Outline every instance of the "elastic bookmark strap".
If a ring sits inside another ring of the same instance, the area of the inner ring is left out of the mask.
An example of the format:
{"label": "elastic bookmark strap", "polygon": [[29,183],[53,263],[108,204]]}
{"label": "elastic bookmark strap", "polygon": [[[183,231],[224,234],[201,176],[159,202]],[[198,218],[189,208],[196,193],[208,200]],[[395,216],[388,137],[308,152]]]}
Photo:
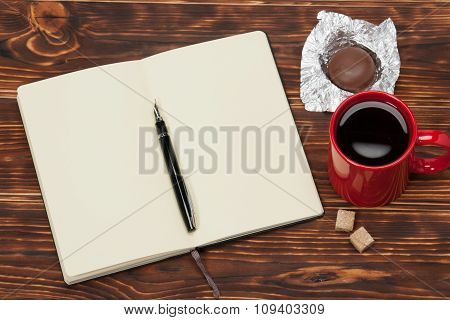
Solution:
{"label": "elastic bookmark strap", "polygon": [[213,279],[206,270],[206,269],[202,262],[200,255],[198,251],[194,249],[194,250],[190,252],[195,261],[197,265],[203,274],[209,285],[213,291],[213,294],[216,299],[219,299],[220,295],[220,292],[216,284]]}

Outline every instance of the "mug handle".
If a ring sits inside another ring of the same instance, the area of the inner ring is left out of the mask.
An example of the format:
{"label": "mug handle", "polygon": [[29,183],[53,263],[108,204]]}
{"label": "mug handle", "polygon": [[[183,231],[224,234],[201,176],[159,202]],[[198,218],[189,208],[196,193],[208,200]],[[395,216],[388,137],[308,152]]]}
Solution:
{"label": "mug handle", "polygon": [[416,146],[420,146],[431,145],[443,147],[447,150],[446,154],[437,157],[431,158],[422,158],[415,155],[414,154],[411,166],[411,172],[416,173],[428,174],[437,173],[446,169],[450,166],[450,135],[438,130],[418,130],[418,138],[416,142]]}

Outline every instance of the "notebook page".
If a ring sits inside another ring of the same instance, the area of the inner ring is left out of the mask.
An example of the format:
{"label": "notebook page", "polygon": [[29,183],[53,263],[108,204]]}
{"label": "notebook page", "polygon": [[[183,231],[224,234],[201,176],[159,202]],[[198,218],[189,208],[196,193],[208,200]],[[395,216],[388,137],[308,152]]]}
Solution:
{"label": "notebook page", "polygon": [[132,61],[93,68],[34,83],[19,88],[19,103],[41,188],[65,279],[69,282],[73,279],[83,279],[83,275],[93,276],[100,270],[114,272],[114,267],[155,255],[182,250],[193,246],[181,219],[168,177],[161,167],[151,174],[143,174],[139,172],[140,140],[140,128],[154,128],[154,119],[150,103],[135,92],[151,96],[143,78],[141,61]]}
{"label": "notebook page", "polygon": [[[196,244],[200,245],[321,215],[323,210],[296,130],[292,142],[298,146],[292,149],[285,143],[271,143],[269,152],[260,151],[262,155],[258,156],[257,143],[245,143],[242,138],[243,131],[258,128],[269,122],[288,139],[289,131],[296,128],[291,113],[266,36],[261,32],[253,32],[165,52],[143,60],[150,91],[155,93],[172,136],[179,158],[180,164],[188,178],[197,213],[198,227],[194,234]],[[276,172],[264,167],[266,154],[272,162],[282,156],[289,156],[294,153],[295,157],[291,164]],[[251,169],[251,162],[263,161],[256,173],[248,173],[242,165],[244,160],[250,160],[247,169]],[[217,164],[217,168],[213,170],[202,164],[208,162]],[[231,129],[232,143],[226,136]],[[200,134],[202,130],[212,131],[209,134]],[[189,134],[195,138],[189,140]],[[260,146],[265,147],[264,141]]]}

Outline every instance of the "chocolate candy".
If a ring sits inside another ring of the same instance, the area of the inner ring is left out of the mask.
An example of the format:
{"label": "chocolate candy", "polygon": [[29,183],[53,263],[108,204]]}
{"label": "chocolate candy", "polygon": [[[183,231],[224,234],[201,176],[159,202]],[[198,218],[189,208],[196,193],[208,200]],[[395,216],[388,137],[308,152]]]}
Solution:
{"label": "chocolate candy", "polygon": [[371,55],[364,49],[357,47],[346,47],[333,54],[328,64],[328,76],[334,84],[344,90],[352,92],[357,92],[368,88],[374,81],[376,73],[376,65]]}

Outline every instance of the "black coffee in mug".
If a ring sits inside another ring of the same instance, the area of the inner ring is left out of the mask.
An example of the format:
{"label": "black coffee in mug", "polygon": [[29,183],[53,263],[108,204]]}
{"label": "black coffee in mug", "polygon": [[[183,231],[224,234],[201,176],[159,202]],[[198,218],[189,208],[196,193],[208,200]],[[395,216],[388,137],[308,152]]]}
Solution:
{"label": "black coffee in mug", "polygon": [[409,139],[407,124],[400,112],[394,107],[386,103],[374,101],[366,101],[354,105],[347,110],[342,116],[338,124],[336,135],[336,141],[341,151],[349,158],[357,163],[369,166],[380,166],[388,164],[395,161],[404,153],[407,148]]}

